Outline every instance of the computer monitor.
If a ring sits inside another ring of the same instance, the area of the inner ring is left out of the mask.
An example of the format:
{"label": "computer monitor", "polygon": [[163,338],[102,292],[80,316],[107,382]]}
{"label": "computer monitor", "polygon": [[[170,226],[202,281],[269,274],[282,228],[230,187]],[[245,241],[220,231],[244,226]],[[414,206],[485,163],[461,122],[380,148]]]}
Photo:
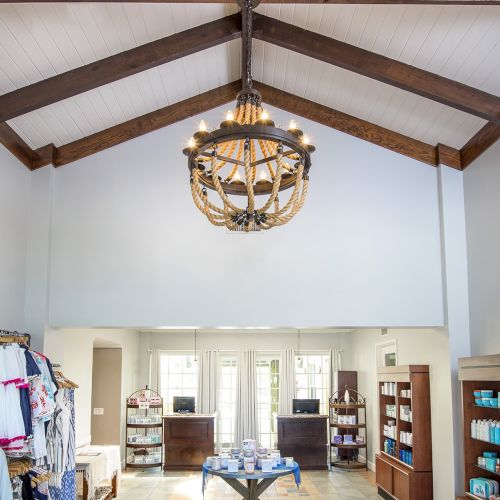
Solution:
{"label": "computer monitor", "polygon": [[185,397],[173,396],[173,413],[195,413],[195,397]]}
{"label": "computer monitor", "polygon": [[319,414],[319,407],[320,399],[293,399],[293,414]]}

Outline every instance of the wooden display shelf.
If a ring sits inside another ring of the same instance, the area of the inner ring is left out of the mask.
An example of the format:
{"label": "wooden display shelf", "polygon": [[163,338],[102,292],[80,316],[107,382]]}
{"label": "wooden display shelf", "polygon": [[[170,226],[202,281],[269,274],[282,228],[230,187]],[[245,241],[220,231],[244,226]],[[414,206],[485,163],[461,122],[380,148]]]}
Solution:
{"label": "wooden display shelf", "polygon": [[138,449],[147,448],[158,448],[162,447],[162,443],[142,444],[132,443],[128,443],[125,445],[129,448],[134,448]]}
{"label": "wooden display shelf", "polygon": [[[143,408],[144,410],[149,409],[154,409],[163,408],[163,404],[157,404],[153,405],[149,405],[149,407],[147,408]],[[127,402],[127,408],[139,408],[139,405],[137,404],[128,404]]]}
{"label": "wooden display shelf", "polygon": [[336,403],[330,403],[330,408],[343,409],[355,409],[366,408],[366,404],[361,404],[355,403],[357,404],[352,403],[348,404]]}
{"label": "wooden display shelf", "polygon": [[366,448],[367,444],[366,443],[362,444],[351,444],[353,445],[347,444],[337,444],[331,443],[331,447],[338,448],[352,449],[361,448]]}
{"label": "wooden display shelf", "polygon": [[485,446],[493,446],[500,447],[500,444],[492,443],[491,442],[471,437],[470,439],[475,442],[481,443]]}
{"label": "wooden display shelf", "polygon": [[156,424],[126,424],[127,428],[142,428],[146,429],[151,428],[161,428],[163,424],[162,423],[158,423]]}
{"label": "wooden display shelf", "polygon": [[128,468],[142,469],[159,467],[163,466],[161,462],[157,462],[155,463],[147,463],[142,464],[136,463],[127,463],[126,466]]}
{"label": "wooden display shelf", "polygon": [[[376,456],[376,478],[378,489],[384,491],[385,498],[403,498],[409,500],[429,500],[433,498],[432,486],[433,482],[432,474],[432,447],[431,424],[429,367],[425,365],[406,365],[380,368],[377,375],[379,400],[379,440],[381,448]],[[396,421],[396,436],[392,437],[385,434],[384,429],[388,418]],[[400,405],[409,406],[412,412],[412,422],[401,418]],[[411,445],[400,441],[400,430],[412,433],[413,440]],[[397,457],[384,452],[384,440],[389,440],[394,446]],[[408,464],[399,458],[400,451],[407,451],[412,453],[412,465]],[[386,404],[396,405],[396,415],[389,417],[386,413]],[[392,384],[390,389],[393,395],[381,394],[386,383]],[[411,390],[411,397],[400,396],[401,391]]]}
{"label": "wooden display shelf", "polygon": [[483,497],[480,497],[473,494],[469,492],[466,492],[466,496],[467,498],[471,498],[475,500],[487,500]]}
{"label": "wooden display shelf", "polygon": [[485,472],[499,476],[500,476],[500,472],[493,471],[488,469],[485,467],[481,466],[477,464],[473,464],[473,466]]}
{"label": "wooden display shelf", "polygon": [[408,468],[413,471],[413,467],[410,465],[400,460],[396,457],[389,454],[383,451],[381,451],[381,455],[391,458],[393,460],[394,460],[403,466]]}
{"label": "wooden display shelf", "polygon": [[366,467],[366,463],[364,462],[360,462],[356,460],[339,460],[331,463],[332,466],[347,470],[356,469],[365,469]]}
{"label": "wooden display shelf", "polygon": [[464,487],[468,498],[480,499],[469,492],[470,479],[477,477],[484,477],[497,480],[500,474],[477,465],[477,459],[484,451],[499,450],[500,445],[471,437],[471,420],[498,419],[498,407],[484,406],[475,404],[474,390],[493,390],[495,397],[500,389],[500,355],[483,356],[464,358],[459,359],[459,379],[462,385],[462,404],[464,432]]}
{"label": "wooden display shelf", "polygon": [[330,427],[334,427],[342,429],[359,429],[366,428],[366,424],[338,424],[332,423],[331,422]]}

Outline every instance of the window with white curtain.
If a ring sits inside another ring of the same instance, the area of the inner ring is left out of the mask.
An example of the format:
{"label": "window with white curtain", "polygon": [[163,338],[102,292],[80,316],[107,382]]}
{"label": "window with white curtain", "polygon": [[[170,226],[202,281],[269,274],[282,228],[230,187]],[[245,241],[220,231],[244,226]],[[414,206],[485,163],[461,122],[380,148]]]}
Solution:
{"label": "window with white curtain", "polygon": [[320,399],[320,414],[328,414],[329,410],[330,384],[330,354],[318,352],[303,352],[295,355],[296,393],[296,398],[305,399]]}
{"label": "window with white curtain", "polygon": [[191,396],[196,398],[198,381],[198,365],[194,360],[194,355],[185,353],[175,352],[160,352],[159,365],[160,378],[159,376],[160,387],[159,391],[164,401],[164,411],[167,413],[173,413],[173,396]]}
{"label": "window with white curtain", "polygon": [[277,443],[277,424],[276,417],[278,412],[280,383],[280,355],[276,353],[257,353],[256,366],[256,385],[257,393],[256,397],[258,421],[259,443],[263,446],[269,448],[275,448]]}
{"label": "window with white curtain", "polygon": [[219,448],[228,448],[233,446],[235,430],[236,398],[237,364],[237,354],[227,354],[221,353],[219,357],[219,399],[217,413],[217,439]]}

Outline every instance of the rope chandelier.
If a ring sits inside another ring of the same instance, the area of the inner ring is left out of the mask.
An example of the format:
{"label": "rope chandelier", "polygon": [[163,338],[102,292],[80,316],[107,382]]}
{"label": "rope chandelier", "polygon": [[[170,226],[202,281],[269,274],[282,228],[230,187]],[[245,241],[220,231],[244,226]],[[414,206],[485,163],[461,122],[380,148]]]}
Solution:
{"label": "rope chandelier", "polygon": [[[260,92],[253,88],[251,70],[253,19],[253,9],[256,5],[255,0],[241,0],[242,18],[242,89],[236,97],[236,110],[228,112],[219,129],[208,131],[204,121],[200,122],[199,129],[193,136],[184,152],[188,157],[192,197],[197,208],[216,226],[224,226],[232,231],[257,231],[283,225],[290,221],[303,206],[307,193],[309,181],[310,155],[315,149],[292,119],[287,130],[277,127],[263,108]],[[287,195],[281,200],[279,194],[285,190]],[[238,203],[243,197],[244,203]]]}

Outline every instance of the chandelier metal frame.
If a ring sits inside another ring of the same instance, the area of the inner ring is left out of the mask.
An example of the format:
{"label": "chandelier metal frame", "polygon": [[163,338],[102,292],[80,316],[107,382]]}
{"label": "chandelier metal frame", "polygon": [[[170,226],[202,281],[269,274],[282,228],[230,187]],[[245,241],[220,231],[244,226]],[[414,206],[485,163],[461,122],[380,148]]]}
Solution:
{"label": "chandelier metal frame", "polygon": [[[204,125],[194,135],[184,152],[187,156],[193,200],[200,211],[205,214],[211,223],[218,226],[224,226],[233,231],[254,231],[266,229],[287,223],[302,207],[307,193],[311,163],[310,155],[315,149],[308,141],[307,137],[292,124],[287,130],[277,127],[262,108],[261,94],[253,87],[251,69],[253,10],[257,2],[250,0],[241,0],[242,18],[242,89],[237,96],[237,107],[234,114],[229,113],[227,119],[221,123],[219,129],[208,131]],[[222,201],[222,206],[218,206],[209,200],[207,188],[217,193]],[[229,196],[247,196],[247,206],[241,209]],[[278,192],[292,190],[287,202],[281,207]],[[256,204],[256,196],[268,195],[267,201],[259,208]],[[261,179],[257,181],[257,168],[260,164],[268,170],[270,177],[268,181],[266,171],[261,171]],[[224,166],[230,166],[231,170],[224,178],[220,175]],[[239,174],[240,167],[244,173],[244,181]]]}

